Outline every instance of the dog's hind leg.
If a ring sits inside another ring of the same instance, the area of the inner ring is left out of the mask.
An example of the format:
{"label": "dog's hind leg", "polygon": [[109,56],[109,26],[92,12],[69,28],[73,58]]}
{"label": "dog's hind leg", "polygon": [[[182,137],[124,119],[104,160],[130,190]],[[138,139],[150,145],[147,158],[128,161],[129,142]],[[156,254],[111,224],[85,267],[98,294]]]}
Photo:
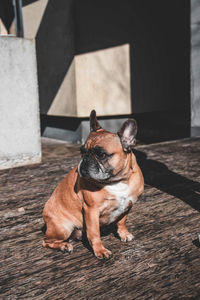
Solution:
{"label": "dog's hind leg", "polygon": [[63,252],[67,251],[67,252],[71,253],[73,251],[73,247],[71,243],[67,242],[66,242],[63,240],[47,239],[45,238],[42,245],[44,247],[54,249],[58,249],[62,251]]}
{"label": "dog's hind leg", "polygon": [[70,254],[73,250],[73,247],[71,243],[67,242],[67,241],[71,235],[73,228],[68,226],[68,229],[66,225],[67,223],[62,226],[63,224],[59,226],[54,223],[55,222],[49,221],[46,223],[47,229],[45,234],[46,236],[42,245],[47,248],[58,249],[64,252],[64,251],[68,251]]}

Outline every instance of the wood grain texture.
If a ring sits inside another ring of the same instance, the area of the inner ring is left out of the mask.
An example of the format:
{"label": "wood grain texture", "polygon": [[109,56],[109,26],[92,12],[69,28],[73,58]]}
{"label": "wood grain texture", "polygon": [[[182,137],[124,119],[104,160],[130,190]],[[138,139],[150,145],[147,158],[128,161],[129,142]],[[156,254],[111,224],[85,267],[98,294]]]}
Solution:
{"label": "wood grain texture", "polygon": [[58,183],[79,160],[78,146],[73,148],[65,143],[51,142],[47,139],[43,139],[43,163],[39,165],[16,168],[0,172],[0,299],[118,299],[200,299],[200,247],[197,241],[197,236],[200,231],[200,138],[135,147],[135,152],[144,175],[145,181],[145,193],[132,208],[127,221],[127,227],[135,235],[135,239],[128,243],[122,243],[110,229],[105,232],[102,238],[105,247],[113,251],[113,257],[107,261],[101,261],[96,259],[88,248],[87,243],[73,242],[74,251],[71,255],[54,250],[42,248],[43,233],[41,229],[43,225],[42,212],[44,204]]}

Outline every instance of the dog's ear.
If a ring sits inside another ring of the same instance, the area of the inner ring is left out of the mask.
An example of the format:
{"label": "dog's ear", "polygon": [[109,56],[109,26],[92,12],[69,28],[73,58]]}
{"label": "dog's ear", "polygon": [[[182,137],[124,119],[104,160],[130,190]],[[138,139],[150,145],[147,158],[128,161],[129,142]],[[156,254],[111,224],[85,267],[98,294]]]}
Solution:
{"label": "dog's ear", "polygon": [[132,150],[136,143],[137,125],[136,121],[133,119],[128,119],[122,126],[120,130],[117,133],[120,139],[122,146],[122,147],[125,152],[129,152]]}
{"label": "dog's ear", "polygon": [[96,131],[100,129],[101,129],[101,127],[98,122],[96,116],[96,111],[94,110],[92,110],[90,114],[90,131]]}

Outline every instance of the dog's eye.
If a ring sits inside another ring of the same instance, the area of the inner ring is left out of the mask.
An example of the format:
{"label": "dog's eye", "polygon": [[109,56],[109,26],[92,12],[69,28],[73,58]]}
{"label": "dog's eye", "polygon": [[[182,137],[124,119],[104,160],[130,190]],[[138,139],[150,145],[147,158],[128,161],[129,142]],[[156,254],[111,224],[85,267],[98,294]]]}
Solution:
{"label": "dog's eye", "polygon": [[98,146],[94,148],[90,151],[96,156],[96,158],[101,160],[106,159],[106,158],[112,156],[106,152],[102,147],[98,147]]}
{"label": "dog's eye", "polygon": [[108,156],[107,155],[106,153],[99,153],[95,155],[100,159],[104,159]]}
{"label": "dog's eye", "polygon": [[96,153],[95,154],[95,155],[98,159],[103,160],[111,156],[113,156],[105,152],[98,152]]}

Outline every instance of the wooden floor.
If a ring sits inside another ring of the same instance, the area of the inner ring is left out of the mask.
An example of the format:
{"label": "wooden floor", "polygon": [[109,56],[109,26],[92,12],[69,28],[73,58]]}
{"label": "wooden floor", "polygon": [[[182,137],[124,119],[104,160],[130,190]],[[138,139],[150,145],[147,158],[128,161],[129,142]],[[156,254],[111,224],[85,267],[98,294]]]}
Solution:
{"label": "wooden floor", "polygon": [[43,138],[43,164],[12,169],[0,172],[0,252],[0,299],[122,299],[200,299],[200,246],[197,239],[200,232],[200,138],[157,144],[138,146],[135,152],[144,174],[146,186],[144,194],[132,209],[127,222],[128,227],[135,236],[134,240],[128,243],[123,243],[111,232],[105,232],[102,238],[104,245],[113,252],[113,257],[107,261],[101,261],[95,258],[85,242],[74,242],[74,253],[69,254],[49,249],[42,249],[43,229],[42,211],[44,204],[57,184],[65,175],[79,160],[79,146],[72,147],[62,142],[53,142]]}

